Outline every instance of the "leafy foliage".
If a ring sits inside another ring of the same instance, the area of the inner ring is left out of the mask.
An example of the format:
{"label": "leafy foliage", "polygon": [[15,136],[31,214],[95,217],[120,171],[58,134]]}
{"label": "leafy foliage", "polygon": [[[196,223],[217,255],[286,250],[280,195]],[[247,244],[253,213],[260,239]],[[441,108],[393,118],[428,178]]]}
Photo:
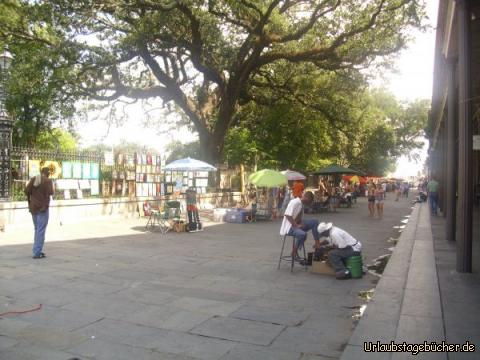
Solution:
{"label": "leafy foliage", "polygon": [[[0,35],[12,38],[37,41],[47,45],[49,52],[63,54],[59,57],[75,68],[80,92],[91,98],[110,101],[122,98],[138,99],[159,98],[166,103],[174,102],[198,133],[203,157],[215,161],[222,154],[228,130],[240,124],[239,111],[248,104],[262,104],[272,96],[288,94],[288,100],[304,106],[308,94],[297,94],[289,92],[287,72],[274,71],[277,66],[294,71],[298,67],[314,69],[325,73],[347,72],[353,78],[361,78],[360,70],[373,64],[377,66],[388,64],[389,58],[405,45],[410,27],[420,27],[423,14],[423,0],[330,0],[314,1],[292,0],[134,0],[128,1],[106,0],[39,0],[34,2],[8,0],[22,5],[21,24],[34,24],[34,26],[6,26]],[[328,104],[333,94],[316,98],[325,112],[336,106],[335,102]],[[324,119],[334,126],[343,119],[324,115]],[[283,136],[289,133],[283,129]]]}
{"label": "leafy foliage", "polygon": [[[282,169],[291,168],[309,172],[333,162],[351,166],[373,175],[382,175],[393,169],[398,156],[407,154],[412,150],[422,146],[421,137],[427,121],[429,105],[427,101],[416,101],[405,104],[400,103],[390,94],[382,90],[370,91],[357,91],[355,97],[348,96],[349,92],[342,93],[338,91],[334,92],[336,99],[333,106],[323,108],[308,106],[294,105],[280,101],[273,105],[252,107],[247,111],[242,112],[242,121],[239,127],[231,129],[226,141],[225,154],[229,163],[235,164],[243,162],[252,165],[256,163],[262,167],[272,167]],[[310,93],[314,94],[318,79],[312,81]],[[343,119],[332,124],[328,117]]]}
{"label": "leafy foliage", "polygon": [[[0,48],[3,42],[8,44],[8,48],[14,57],[9,74],[7,88],[7,108],[14,121],[13,143],[17,146],[37,146],[37,139],[44,140],[47,132],[62,123],[72,128],[72,124],[66,124],[73,116],[75,109],[74,103],[77,97],[71,85],[75,82],[73,68],[69,65],[68,56],[72,53],[68,49],[51,47],[52,42],[59,43],[60,39],[44,7],[33,5],[29,6],[17,0],[5,0],[0,5]],[[15,32],[16,36],[8,35]]]}
{"label": "leafy foliage", "polygon": [[44,150],[53,150],[63,152],[68,152],[76,150],[77,146],[76,140],[72,134],[64,130],[56,128],[49,131],[44,131],[39,134],[36,140],[36,148]]}

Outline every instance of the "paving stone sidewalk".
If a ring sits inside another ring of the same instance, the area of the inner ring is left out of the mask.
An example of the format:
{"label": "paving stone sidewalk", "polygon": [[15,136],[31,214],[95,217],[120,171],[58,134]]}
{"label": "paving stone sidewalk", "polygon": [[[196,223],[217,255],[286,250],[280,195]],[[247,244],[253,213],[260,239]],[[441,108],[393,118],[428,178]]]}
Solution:
{"label": "paving stone sidewalk", "polygon": [[[146,219],[125,220],[107,219],[103,221],[66,224],[50,224],[47,234],[46,259],[31,260],[31,227],[0,234],[0,312],[32,309],[42,303],[40,310],[24,314],[0,316],[0,360],[65,360],[75,357],[83,360],[164,359],[339,359],[355,327],[352,315],[362,301],[357,292],[373,288],[379,278],[370,274],[358,280],[338,281],[332,277],[305,272],[298,266],[292,275],[287,264],[276,270],[281,243],[278,234],[280,221],[245,224],[210,224],[203,232],[162,234],[145,230]],[[390,193],[385,204],[385,216],[383,220],[369,218],[365,199],[361,198],[353,208],[312,216],[322,221],[331,221],[353,234],[364,244],[364,255],[368,262],[385,253],[393,245],[386,240],[396,235],[411,211],[409,199],[394,200]],[[308,248],[314,242],[309,237]]]}

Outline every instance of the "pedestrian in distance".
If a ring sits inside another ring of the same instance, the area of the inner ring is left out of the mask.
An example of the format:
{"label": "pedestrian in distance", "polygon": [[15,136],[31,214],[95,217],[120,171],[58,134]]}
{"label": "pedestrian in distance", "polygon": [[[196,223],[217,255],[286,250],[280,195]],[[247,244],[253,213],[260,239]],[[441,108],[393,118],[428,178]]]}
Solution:
{"label": "pedestrian in distance", "polygon": [[379,219],[382,219],[383,215],[384,205],[384,192],[382,187],[379,183],[377,185],[374,192],[375,199],[375,203],[378,216]]}
{"label": "pedestrian in distance", "polygon": [[374,217],[375,215],[375,202],[376,198],[375,197],[376,185],[371,181],[368,186],[367,193],[368,205],[369,213],[369,217]]}
{"label": "pedestrian in distance", "polygon": [[47,256],[43,253],[43,249],[45,238],[45,234],[49,218],[49,210],[50,198],[54,193],[53,183],[51,179],[49,179],[50,171],[48,167],[41,168],[41,173],[30,180],[25,189],[25,193],[27,196],[28,203],[34,226],[34,233],[33,256],[34,259],[40,259]]}
{"label": "pedestrian in distance", "polygon": [[436,216],[437,214],[438,200],[438,193],[439,183],[435,180],[436,179],[432,176],[427,184],[426,189],[427,187],[427,195],[429,200],[431,213],[432,216]]}
{"label": "pedestrian in distance", "polygon": [[397,182],[395,186],[395,188],[396,196],[395,201],[399,201],[400,198],[402,194],[402,186],[400,182]]}

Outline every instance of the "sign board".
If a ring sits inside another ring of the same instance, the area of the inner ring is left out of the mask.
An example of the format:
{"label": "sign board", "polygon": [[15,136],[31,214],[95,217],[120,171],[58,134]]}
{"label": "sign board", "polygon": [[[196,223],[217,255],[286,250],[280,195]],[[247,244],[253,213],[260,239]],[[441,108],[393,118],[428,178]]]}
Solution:
{"label": "sign board", "polygon": [[480,135],[473,135],[473,150],[480,150]]}

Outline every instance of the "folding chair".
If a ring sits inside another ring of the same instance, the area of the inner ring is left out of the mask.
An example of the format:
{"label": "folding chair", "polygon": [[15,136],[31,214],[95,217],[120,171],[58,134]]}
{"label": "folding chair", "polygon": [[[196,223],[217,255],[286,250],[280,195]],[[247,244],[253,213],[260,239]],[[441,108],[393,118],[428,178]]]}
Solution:
{"label": "folding chair", "polygon": [[180,201],[166,201],[164,207],[164,211],[161,213],[159,213],[158,220],[161,233],[165,234],[172,229],[174,223],[181,221],[180,214]]}

